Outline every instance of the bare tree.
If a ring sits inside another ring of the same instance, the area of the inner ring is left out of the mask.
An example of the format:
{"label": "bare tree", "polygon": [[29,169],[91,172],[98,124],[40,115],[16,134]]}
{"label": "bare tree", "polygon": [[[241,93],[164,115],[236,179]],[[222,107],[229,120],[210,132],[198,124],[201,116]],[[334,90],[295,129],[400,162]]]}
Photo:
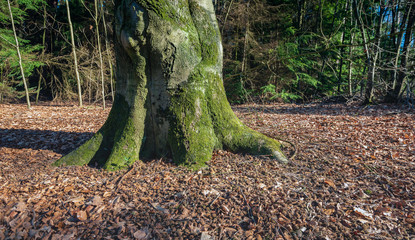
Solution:
{"label": "bare tree", "polygon": [[113,73],[113,68],[112,59],[111,50],[108,38],[107,27],[105,15],[104,6],[103,0],[101,0],[102,18],[103,24],[105,40],[106,54],[108,63],[110,70],[110,88],[112,99],[113,102],[114,100],[114,87],[113,78],[114,80]]}
{"label": "bare tree", "polygon": [[101,90],[103,103],[103,107],[105,110],[105,92],[104,73],[103,60],[101,48],[100,34],[99,29],[99,23],[98,18],[99,20],[98,4],[98,0],[94,0],[94,4],[95,10],[94,20],[96,28],[95,33],[96,31],[96,37],[98,49],[100,65],[101,85],[102,89]]}
{"label": "bare tree", "polygon": [[22,60],[22,57],[20,51],[19,42],[17,36],[17,34],[14,23],[13,15],[10,3],[10,0],[7,0],[8,4],[9,13],[10,13],[11,22],[15,40],[15,45],[19,60],[19,66],[21,71],[22,79],[24,85],[26,98],[27,104],[27,106],[30,110],[31,106],[30,101],[28,88],[25,76],[24,71]]}
{"label": "bare tree", "polygon": [[[399,73],[396,79],[396,84],[394,85],[393,94],[397,101],[398,101],[403,98],[404,88],[404,84],[407,74],[407,66],[410,48],[409,47],[411,43],[413,35],[412,33],[415,20],[415,2],[414,0],[410,0],[408,4],[408,18],[405,31],[405,37],[404,42],[402,48],[402,53],[400,59],[400,64]],[[401,43],[398,44],[401,45]]]}
{"label": "bare tree", "polygon": [[82,99],[82,94],[80,76],[78,67],[78,63],[76,51],[76,47],[74,39],[74,34],[73,27],[71,19],[70,14],[69,0],[66,0],[66,5],[68,21],[70,29],[71,41],[72,49],[74,60],[74,64],[77,82],[78,92],[79,106],[81,107],[83,106]]}

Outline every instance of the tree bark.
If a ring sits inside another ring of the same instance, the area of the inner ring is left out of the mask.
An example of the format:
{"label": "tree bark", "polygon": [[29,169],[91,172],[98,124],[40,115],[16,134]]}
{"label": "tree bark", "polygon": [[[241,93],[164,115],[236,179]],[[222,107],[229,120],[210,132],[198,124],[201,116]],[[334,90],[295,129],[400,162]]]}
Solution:
{"label": "tree bark", "polygon": [[400,102],[398,101],[402,100],[404,87],[404,82],[407,75],[407,65],[409,54],[409,47],[412,40],[412,29],[414,25],[415,21],[415,1],[411,0],[413,1],[409,1],[409,8],[408,21],[406,26],[405,35],[405,39],[403,45],[400,64],[401,63],[400,69],[397,78],[395,86],[394,84],[393,93],[394,98],[395,96],[395,101]]}
{"label": "tree bark", "polygon": [[373,103],[374,94],[375,74],[376,76],[377,66],[377,62],[380,57],[381,51],[380,47],[381,41],[381,39],[380,32],[382,28],[383,16],[385,9],[380,0],[379,5],[380,9],[376,27],[375,35],[376,43],[372,45],[371,57],[372,57],[371,61],[371,65],[369,66],[368,81],[366,86],[365,97],[365,103]]}
{"label": "tree bark", "polygon": [[15,45],[19,60],[19,66],[21,71],[22,79],[24,85],[27,104],[28,109],[31,109],[31,105],[29,96],[29,92],[28,87],[25,76],[24,71],[21,53],[20,52],[19,42],[17,37],[17,33],[15,28],[13,15],[11,7],[10,2],[11,1],[7,0],[10,17],[13,31],[16,45]]}
{"label": "tree bark", "polygon": [[[43,48],[41,53],[41,57],[42,61],[44,60],[46,49],[46,28],[47,18],[46,3],[43,3],[43,27],[42,44]],[[36,98],[35,103],[38,104],[38,101],[40,93],[41,88],[41,84],[43,77],[42,72],[43,67],[40,67],[38,70],[39,77],[38,82],[38,84],[36,92]]]}
{"label": "tree bark", "polygon": [[245,126],[234,114],[226,98],[222,77],[222,46],[218,27],[211,0],[189,0],[167,1],[135,0],[117,0],[116,5],[115,24],[116,76],[117,84],[115,101],[106,123],[91,139],[74,151],[57,161],[56,165],[67,164],[76,165],[95,164],[109,170],[116,170],[130,166],[135,160],[158,157],[171,156],[176,163],[198,169],[211,159],[213,150],[222,148],[237,152],[271,155],[278,161],[286,163],[286,159],[280,150],[280,143]]}
{"label": "tree bark", "polygon": [[[405,32],[405,28],[408,21],[409,15],[409,14],[412,10],[413,6],[408,2],[405,7],[407,9],[403,15],[397,36],[392,31],[393,37],[394,35],[395,53],[393,68],[393,79],[392,88],[389,92],[387,96],[387,101],[394,102],[398,100],[398,96],[400,89],[401,86],[397,87],[398,83],[399,65],[399,58],[401,54],[401,49],[403,36]],[[399,23],[399,19],[398,17],[398,21]]]}
{"label": "tree bark", "polygon": [[101,85],[101,90],[103,105],[103,109],[105,109],[105,89],[104,74],[104,70],[101,44],[99,28],[99,24],[98,20],[99,18],[98,5],[98,0],[94,0],[94,10],[95,8],[94,20],[96,28],[95,33],[96,31],[96,37],[98,49],[100,65]]}
{"label": "tree bark", "polygon": [[71,41],[72,49],[74,57],[74,63],[75,71],[77,82],[78,94],[79,106],[81,107],[83,106],[82,99],[82,94],[80,76],[78,66],[78,62],[77,58],[75,41],[74,38],[74,34],[73,27],[71,19],[69,3],[69,0],[66,0],[65,4],[66,4],[67,13],[68,17],[68,21],[70,29]]}
{"label": "tree bark", "polygon": [[114,91],[113,80],[113,68],[112,57],[109,42],[108,37],[106,20],[105,16],[104,5],[104,0],[101,0],[100,3],[101,5],[103,25],[105,40],[106,54],[109,67],[110,75],[110,88],[112,100],[113,102],[115,97]]}
{"label": "tree bark", "polygon": [[352,76],[353,62],[352,57],[353,59],[353,52],[354,36],[354,32],[351,32],[350,40],[349,53],[349,57],[348,74],[348,90],[349,96],[353,96],[353,83]]}

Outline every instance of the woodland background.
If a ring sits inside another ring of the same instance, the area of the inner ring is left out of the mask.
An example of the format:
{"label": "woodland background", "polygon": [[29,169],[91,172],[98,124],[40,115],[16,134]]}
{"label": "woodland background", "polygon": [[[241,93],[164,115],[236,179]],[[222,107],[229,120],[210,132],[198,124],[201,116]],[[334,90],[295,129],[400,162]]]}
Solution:
{"label": "woodland background", "polygon": [[[414,67],[415,54],[412,50],[414,45],[415,0],[380,0],[376,1],[338,0],[213,0],[222,35],[224,48],[224,82],[229,100],[234,103],[243,103],[249,101],[263,101],[307,102],[317,99],[335,96],[337,100],[359,100],[364,103],[385,102],[396,102],[413,105],[415,92]],[[78,100],[81,106],[83,102],[94,103],[112,99],[115,86],[114,72],[115,62],[113,51],[113,2],[101,0],[9,0],[0,2],[0,103],[26,99],[27,103],[42,100]]]}
{"label": "woodland background", "polygon": [[[316,0],[279,1],[251,0],[215,0],[214,4],[221,29],[224,48],[224,82],[229,99],[237,116],[250,128],[282,141],[284,153],[291,159],[290,165],[277,164],[266,157],[236,154],[225,151],[215,151],[207,169],[197,172],[175,165],[167,157],[147,162],[137,161],[129,170],[110,172],[87,166],[52,167],[52,163],[85,142],[101,127],[108,115],[115,86],[113,43],[113,2],[101,0],[63,0],[0,0],[0,239],[253,239],[275,239],[282,240],[307,239],[413,239],[415,235],[415,116],[414,42],[415,0],[398,1]],[[23,103],[37,103],[29,112]],[[389,102],[394,104],[361,105],[359,104]],[[89,105],[81,108],[76,105]]]}

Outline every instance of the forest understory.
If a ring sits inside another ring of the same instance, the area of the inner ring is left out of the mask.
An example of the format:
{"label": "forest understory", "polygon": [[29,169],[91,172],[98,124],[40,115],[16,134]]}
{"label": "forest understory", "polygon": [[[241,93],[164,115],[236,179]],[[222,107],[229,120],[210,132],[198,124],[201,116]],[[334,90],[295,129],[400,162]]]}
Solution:
{"label": "forest understory", "polygon": [[232,107],[240,119],[250,127],[271,137],[284,140],[284,151],[288,157],[295,155],[291,164],[282,165],[263,156],[241,155],[217,150],[207,169],[195,172],[173,164],[168,158],[136,163],[127,171],[109,172],[87,166],[51,167],[52,163],[90,138],[103,124],[109,112],[97,106],[79,107],[72,105],[44,103],[29,110],[22,104],[0,104],[0,239],[258,239],[415,239],[415,111],[392,105],[358,106],[353,105],[316,103],[304,105],[286,104],[259,105],[255,104],[239,105]]}

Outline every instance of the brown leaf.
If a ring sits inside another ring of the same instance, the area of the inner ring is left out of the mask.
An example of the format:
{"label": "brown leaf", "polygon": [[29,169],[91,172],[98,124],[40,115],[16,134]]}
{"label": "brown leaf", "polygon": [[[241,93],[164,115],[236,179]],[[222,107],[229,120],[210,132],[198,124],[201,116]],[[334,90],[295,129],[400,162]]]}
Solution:
{"label": "brown leaf", "polygon": [[325,181],[324,179],[324,183],[334,188],[336,188],[336,186],[332,180],[330,180],[326,179]]}
{"label": "brown leaf", "polygon": [[64,188],[64,192],[68,192],[74,189],[74,186],[68,186]]}
{"label": "brown leaf", "polygon": [[214,237],[210,235],[206,232],[202,232],[200,240],[214,240]]}
{"label": "brown leaf", "polygon": [[16,211],[12,211],[9,216],[9,219],[13,219],[17,214],[18,216],[18,212]]}
{"label": "brown leaf", "polygon": [[136,231],[133,235],[135,239],[139,240],[143,240],[148,239],[146,231],[141,230],[137,230],[139,231]]}
{"label": "brown leaf", "polygon": [[103,197],[105,198],[109,196],[111,196],[111,192],[104,192]]}
{"label": "brown leaf", "polygon": [[410,224],[415,224],[415,219],[413,218],[406,218],[405,221]]}
{"label": "brown leaf", "polygon": [[151,203],[151,206],[155,209],[159,211],[160,211],[165,214],[169,214],[169,210],[165,208],[164,208],[158,203]]}
{"label": "brown leaf", "polygon": [[103,201],[101,197],[99,196],[94,196],[93,200],[92,201],[92,205],[97,206],[98,206],[102,205]]}
{"label": "brown leaf", "polygon": [[335,209],[330,208],[328,209],[323,210],[324,214],[329,216],[333,214],[335,211]]}
{"label": "brown leaf", "polygon": [[76,216],[80,221],[84,221],[87,220],[88,216],[87,218],[87,213],[84,211],[78,211]]}
{"label": "brown leaf", "polygon": [[26,203],[23,202],[19,202],[19,204],[18,202],[14,208],[15,210],[21,212],[25,211],[27,207]]}
{"label": "brown leaf", "polygon": [[82,196],[78,196],[80,197],[77,197],[70,199],[64,202],[66,203],[70,202],[75,203],[83,203],[84,199],[84,197]]}

